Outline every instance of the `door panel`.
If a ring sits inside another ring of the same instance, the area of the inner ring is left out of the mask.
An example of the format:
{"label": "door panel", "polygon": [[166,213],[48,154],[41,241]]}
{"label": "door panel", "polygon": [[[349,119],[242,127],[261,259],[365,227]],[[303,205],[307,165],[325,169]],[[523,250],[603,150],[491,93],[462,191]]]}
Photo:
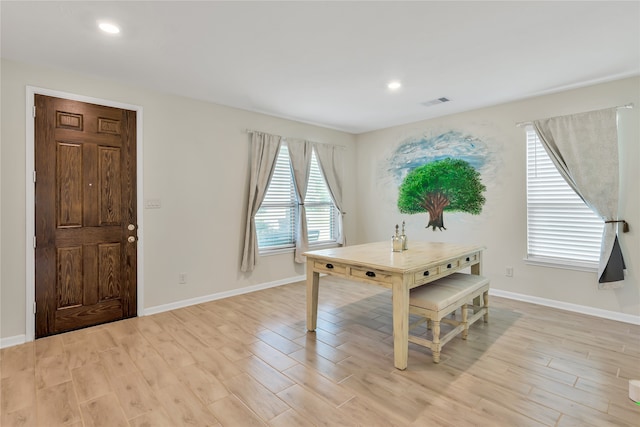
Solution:
{"label": "door panel", "polygon": [[119,148],[105,147],[99,147],[98,163],[100,196],[99,203],[99,224],[103,226],[106,225],[117,225],[121,223],[122,212],[121,203],[121,185],[120,162],[121,154]]}
{"label": "door panel", "polygon": [[61,143],[57,143],[57,162],[56,173],[58,213],[57,220],[58,228],[82,227],[82,214],[83,210],[82,201],[82,169],[81,164],[83,156],[82,149],[82,145],[78,144]]}
{"label": "door panel", "polygon": [[98,246],[98,261],[99,265],[98,292],[100,302],[112,299],[120,299],[120,293],[121,284],[120,275],[120,262],[121,252],[119,243],[113,243],[111,244],[102,244]]}
{"label": "door panel", "polygon": [[57,263],[58,267],[57,288],[57,307],[61,309],[78,306],[82,305],[83,299],[83,271],[82,267],[83,255],[83,250],[82,246],[59,248],[57,251]]}
{"label": "door panel", "polygon": [[[136,112],[46,96],[36,95],[35,141],[36,187],[36,338],[136,315],[136,223],[137,213],[135,187],[136,179],[135,138]],[[134,230],[128,230],[128,224],[134,224]]]}

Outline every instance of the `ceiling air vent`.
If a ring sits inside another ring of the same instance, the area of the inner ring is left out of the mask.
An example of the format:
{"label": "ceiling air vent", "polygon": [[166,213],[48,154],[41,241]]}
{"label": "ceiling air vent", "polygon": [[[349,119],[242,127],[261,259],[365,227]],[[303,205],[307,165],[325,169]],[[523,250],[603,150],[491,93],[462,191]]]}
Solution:
{"label": "ceiling air vent", "polygon": [[428,101],[427,101],[420,104],[427,107],[443,103],[448,102],[451,100],[445,97],[440,97],[442,98],[439,98]]}

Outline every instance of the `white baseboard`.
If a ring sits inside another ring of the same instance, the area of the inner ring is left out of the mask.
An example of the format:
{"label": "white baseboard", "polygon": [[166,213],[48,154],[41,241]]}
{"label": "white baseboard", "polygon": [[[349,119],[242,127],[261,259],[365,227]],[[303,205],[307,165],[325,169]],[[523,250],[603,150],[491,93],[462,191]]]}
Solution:
{"label": "white baseboard", "polygon": [[606,310],[585,306],[559,301],[522,294],[502,290],[491,288],[489,294],[499,297],[526,302],[549,307],[593,316],[632,324],[636,325],[640,325],[640,316]]}
{"label": "white baseboard", "polygon": [[10,347],[22,344],[26,342],[26,335],[22,334],[22,335],[13,336],[11,337],[1,338],[0,341],[0,349],[8,347]]}
{"label": "white baseboard", "polygon": [[[491,288],[489,293],[494,296],[536,304],[540,305],[594,316],[636,325],[640,325],[640,316],[616,312],[585,306],[537,297]],[[239,295],[292,283],[306,280],[306,276],[302,275],[228,291],[203,296],[148,308],[144,310],[144,315],[150,315],[181,308],[197,304]],[[0,349],[17,345],[27,342],[25,334],[0,339]]]}
{"label": "white baseboard", "polygon": [[144,311],[144,315],[150,315],[190,306],[193,305],[230,297],[279,286],[300,281],[306,280],[306,276],[302,275],[283,279],[271,282],[260,284],[218,293],[203,296],[179,301],[147,308]]}
{"label": "white baseboard", "polygon": [[[266,283],[255,285],[233,290],[212,294],[190,299],[183,300],[167,304],[146,308],[143,313],[138,315],[150,315],[163,312],[181,308],[197,304],[239,295],[292,283],[306,280],[306,276],[302,275],[283,279]],[[26,334],[10,337],[0,338],[0,349],[17,345],[22,344],[26,342]]]}

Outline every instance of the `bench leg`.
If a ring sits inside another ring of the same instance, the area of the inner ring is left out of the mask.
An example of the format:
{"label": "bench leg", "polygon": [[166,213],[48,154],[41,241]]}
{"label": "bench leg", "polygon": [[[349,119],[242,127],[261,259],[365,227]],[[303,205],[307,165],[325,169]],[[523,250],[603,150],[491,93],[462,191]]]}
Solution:
{"label": "bench leg", "polygon": [[464,328],[462,332],[462,340],[466,340],[468,336],[468,331],[469,327],[468,322],[468,309],[467,304],[463,304],[461,309],[462,311],[462,322],[464,326]]}
{"label": "bench leg", "polygon": [[484,310],[485,310],[483,318],[484,323],[488,323],[489,319],[489,294],[486,290],[483,294],[484,306]]}
{"label": "bench leg", "polygon": [[440,320],[433,320],[433,329],[432,327],[433,335],[432,343],[433,345],[432,349],[433,359],[434,363],[439,363],[440,359]]}

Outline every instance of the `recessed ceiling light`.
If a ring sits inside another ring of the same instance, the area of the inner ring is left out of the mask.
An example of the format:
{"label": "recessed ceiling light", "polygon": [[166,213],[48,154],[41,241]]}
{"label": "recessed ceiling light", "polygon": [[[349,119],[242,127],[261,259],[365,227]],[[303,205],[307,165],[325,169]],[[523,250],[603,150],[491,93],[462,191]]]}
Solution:
{"label": "recessed ceiling light", "polygon": [[400,88],[403,85],[398,81],[392,81],[388,83],[387,87],[392,90],[396,90]]}
{"label": "recessed ceiling light", "polygon": [[111,23],[106,22],[103,22],[99,23],[99,28],[103,31],[110,34],[118,34],[120,31],[119,27]]}

